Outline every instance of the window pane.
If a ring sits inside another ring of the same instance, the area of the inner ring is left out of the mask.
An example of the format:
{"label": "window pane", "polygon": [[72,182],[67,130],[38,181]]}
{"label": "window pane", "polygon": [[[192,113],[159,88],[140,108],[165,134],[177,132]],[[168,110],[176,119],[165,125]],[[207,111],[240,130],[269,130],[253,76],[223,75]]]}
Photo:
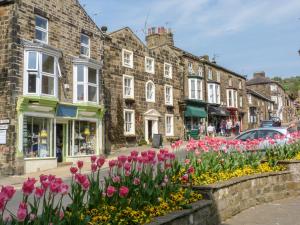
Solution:
{"label": "window pane", "polygon": [[47,33],[40,30],[37,30],[36,28],[35,33],[35,39],[45,42],[47,42]]}
{"label": "window pane", "polygon": [[82,101],[84,100],[84,86],[82,85],[77,85],[77,100]]}
{"label": "window pane", "polygon": [[96,130],[96,123],[84,121],[75,121],[75,130],[74,151],[74,156],[79,155],[88,155],[95,154],[96,152],[96,145],[97,141]]}
{"label": "window pane", "polygon": [[79,82],[83,82],[84,80],[84,66],[80,65],[78,65],[77,68],[77,81]]}
{"label": "window pane", "polygon": [[38,70],[37,69],[37,53],[35,52],[29,52],[28,55],[28,69]]}
{"label": "window pane", "polygon": [[89,56],[89,48],[85,47],[86,46],[81,46],[80,53],[82,55]]}
{"label": "window pane", "polygon": [[97,84],[97,71],[95,69],[89,68],[88,69],[88,82],[90,83]]}
{"label": "window pane", "polygon": [[97,101],[97,88],[92,86],[88,86],[88,101],[95,102]]}
{"label": "window pane", "polygon": [[89,37],[85,35],[81,35],[81,43],[87,45],[89,45]]}
{"label": "window pane", "polygon": [[35,23],[36,21],[36,26],[41,28],[47,30],[47,23],[48,23],[47,19],[42,18],[38,16],[36,16]]}
{"label": "window pane", "polygon": [[42,93],[45,94],[54,95],[54,78],[52,77],[46,76],[42,76]]}
{"label": "window pane", "polygon": [[54,57],[44,54],[42,56],[42,71],[47,73],[54,74]]}
{"label": "window pane", "polygon": [[28,93],[36,93],[36,74],[28,74]]}

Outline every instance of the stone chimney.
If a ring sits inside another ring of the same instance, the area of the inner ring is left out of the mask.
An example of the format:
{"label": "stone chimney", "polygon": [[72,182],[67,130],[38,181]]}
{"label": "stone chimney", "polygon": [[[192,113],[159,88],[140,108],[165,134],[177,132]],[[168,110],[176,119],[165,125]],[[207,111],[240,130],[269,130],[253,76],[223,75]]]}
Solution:
{"label": "stone chimney", "polygon": [[261,72],[255,72],[253,76],[255,78],[262,78],[266,77],[265,74],[265,72],[263,71],[259,71]]}
{"label": "stone chimney", "polygon": [[146,38],[146,42],[148,47],[151,48],[157,47],[166,44],[170,46],[174,46],[173,34],[171,30],[171,29],[163,27],[151,27],[153,28],[149,28],[148,31]]}
{"label": "stone chimney", "polygon": [[209,61],[209,56],[207,55],[203,55],[202,58],[207,61]]}

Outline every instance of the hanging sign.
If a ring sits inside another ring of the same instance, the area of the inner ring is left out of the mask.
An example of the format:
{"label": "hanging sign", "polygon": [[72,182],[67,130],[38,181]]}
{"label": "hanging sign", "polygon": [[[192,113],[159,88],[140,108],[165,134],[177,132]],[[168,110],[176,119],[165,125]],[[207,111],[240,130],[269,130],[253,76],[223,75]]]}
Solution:
{"label": "hanging sign", "polygon": [[6,130],[0,130],[0,144],[6,144]]}

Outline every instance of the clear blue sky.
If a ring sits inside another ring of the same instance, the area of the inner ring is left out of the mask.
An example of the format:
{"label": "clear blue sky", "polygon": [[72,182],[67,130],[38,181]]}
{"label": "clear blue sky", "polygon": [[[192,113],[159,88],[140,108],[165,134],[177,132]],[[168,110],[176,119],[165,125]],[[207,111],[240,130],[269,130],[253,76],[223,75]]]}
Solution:
{"label": "clear blue sky", "polygon": [[215,53],[218,64],[222,65],[239,73],[246,75],[250,78],[254,72],[264,70],[268,76],[282,76],[286,77],[300,75],[300,57],[298,53],[300,46],[300,0],[79,0],[99,26],[108,26],[108,32],[113,31],[122,27],[129,26],[144,41],[145,37],[143,30],[147,20],[147,27],[154,26],[169,26],[174,32],[175,45],[197,55],[208,54],[211,58]]}

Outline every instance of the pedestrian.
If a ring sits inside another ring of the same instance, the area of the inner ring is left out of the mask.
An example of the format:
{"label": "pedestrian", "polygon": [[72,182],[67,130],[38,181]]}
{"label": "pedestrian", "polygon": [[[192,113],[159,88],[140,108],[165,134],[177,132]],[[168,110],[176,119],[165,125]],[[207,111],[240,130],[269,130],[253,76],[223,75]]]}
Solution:
{"label": "pedestrian", "polygon": [[235,134],[238,135],[239,135],[240,131],[240,122],[238,119],[235,124],[235,132],[236,130]]}
{"label": "pedestrian", "polygon": [[232,122],[229,118],[226,123],[226,136],[230,136],[231,135],[232,123]]}
{"label": "pedestrian", "polygon": [[223,119],[221,122],[221,135],[224,136],[226,135],[226,121]]}
{"label": "pedestrian", "polygon": [[208,134],[210,137],[214,137],[215,135],[215,128],[212,124],[208,124],[210,125],[207,127]]}

